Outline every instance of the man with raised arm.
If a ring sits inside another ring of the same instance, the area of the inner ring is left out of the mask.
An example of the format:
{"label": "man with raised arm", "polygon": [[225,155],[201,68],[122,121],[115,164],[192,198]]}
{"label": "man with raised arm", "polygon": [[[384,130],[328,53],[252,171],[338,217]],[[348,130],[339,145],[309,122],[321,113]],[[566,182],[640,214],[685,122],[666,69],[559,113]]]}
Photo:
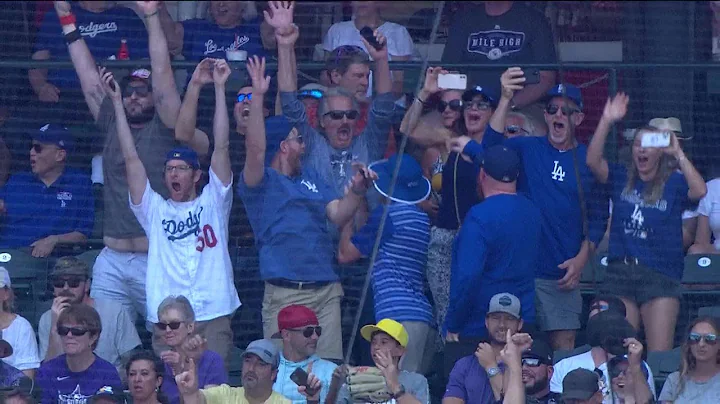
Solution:
{"label": "man with raised arm", "polygon": [[[116,115],[113,101],[105,95],[95,61],[75,23],[70,3],[66,1],[54,1],[55,7],[60,19],[71,59],[78,75],[84,96],[104,142],[103,162],[105,213],[110,220],[104,221],[104,248],[96,260],[93,271],[92,297],[115,300],[124,305],[134,317],[135,312],[145,315],[145,286],[147,263],[148,240],[142,228],[132,213],[127,200],[128,184],[126,179],[125,164],[117,133]],[[167,196],[163,183],[164,155],[177,145],[173,132],[180,108],[180,98],[176,88],[170,61],[167,42],[163,33],[158,15],[158,1],[138,1],[137,5],[143,14],[148,32],[151,70],[139,69],[132,72],[120,88],[126,120],[140,160],[147,169],[147,175],[152,187]],[[201,154],[205,153],[204,142],[188,139],[191,147]]]}
{"label": "man with raised arm", "polygon": [[[125,161],[130,197],[130,207],[148,236],[149,244],[146,292],[147,300],[147,320],[158,325],[155,331],[165,331],[167,325],[158,322],[157,312],[161,302],[169,295],[183,295],[189,298],[196,316],[195,331],[204,336],[210,346],[225,359],[231,347],[233,334],[230,325],[230,317],[241,304],[234,286],[232,267],[228,250],[228,225],[233,196],[231,191],[232,177],[229,155],[229,131],[228,114],[224,96],[225,84],[231,71],[226,61],[219,59],[197,66],[196,72],[212,65],[214,71],[196,74],[212,80],[215,84],[216,98],[214,125],[215,146],[211,158],[208,183],[199,196],[195,190],[202,174],[196,152],[186,147],[175,148],[167,154],[164,166],[165,184],[171,196],[166,200],[152,188],[137,150],[127,121],[119,86],[110,72],[100,69],[105,90],[112,100],[115,111],[118,138]],[[164,351],[158,339],[154,338],[154,347],[157,353]]]}
{"label": "man with raised arm", "polygon": [[250,115],[246,137],[247,156],[237,191],[246,207],[259,251],[261,280],[265,281],[262,315],[264,336],[269,338],[278,331],[277,316],[281,309],[292,304],[302,304],[315,312],[323,331],[317,343],[317,355],[325,359],[342,360],[341,312],[340,305],[343,291],[333,267],[335,245],[329,236],[327,219],[340,228],[351,220],[365,196],[370,181],[378,177],[359,163],[352,167],[356,171],[342,199],[337,199],[329,185],[321,180],[311,171],[303,171],[301,163],[305,149],[303,136],[282,117],[273,117],[264,122],[263,111],[264,96],[269,86],[269,77],[265,77],[265,61],[254,58],[248,60],[248,70],[253,85]]}

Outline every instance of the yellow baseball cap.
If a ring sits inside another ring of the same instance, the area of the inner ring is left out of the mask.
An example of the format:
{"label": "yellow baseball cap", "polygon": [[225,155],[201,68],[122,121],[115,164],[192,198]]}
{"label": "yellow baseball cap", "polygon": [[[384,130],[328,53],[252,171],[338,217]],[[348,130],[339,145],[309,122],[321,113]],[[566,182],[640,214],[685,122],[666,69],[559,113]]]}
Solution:
{"label": "yellow baseball cap", "polygon": [[367,325],[362,328],[360,332],[362,337],[366,340],[371,342],[373,335],[377,332],[383,332],[389,335],[399,343],[403,347],[407,347],[408,341],[408,334],[404,327],[397,321],[390,319],[383,319],[375,325]]}

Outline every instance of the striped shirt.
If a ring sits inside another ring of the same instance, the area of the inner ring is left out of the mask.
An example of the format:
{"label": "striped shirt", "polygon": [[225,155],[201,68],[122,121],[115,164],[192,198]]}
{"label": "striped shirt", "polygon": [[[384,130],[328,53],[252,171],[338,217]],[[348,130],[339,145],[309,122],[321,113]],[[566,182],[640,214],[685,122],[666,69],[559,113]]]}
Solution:
{"label": "striped shirt", "polygon": [[[411,205],[391,202],[387,219],[380,240],[379,250],[373,268],[372,284],[374,295],[376,321],[387,318],[400,322],[407,321],[417,321],[433,324],[432,308],[424,292],[425,271],[430,234],[430,226],[429,217],[415,205]],[[384,206],[379,206],[371,212],[366,225],[353,236],[352,242],[365,257],[370,256],[378,233]]]}

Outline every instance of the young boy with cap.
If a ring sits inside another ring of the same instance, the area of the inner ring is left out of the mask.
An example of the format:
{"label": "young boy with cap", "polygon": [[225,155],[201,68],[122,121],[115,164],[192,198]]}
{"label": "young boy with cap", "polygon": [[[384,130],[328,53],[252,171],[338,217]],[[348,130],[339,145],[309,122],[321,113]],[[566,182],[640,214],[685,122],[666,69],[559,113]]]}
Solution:
{"label": "young boy with cap", "polygon": [[[385,396],[388,400],[393,399],[399,404],[429,404],[430,400],[428,383],[424,376],[420,374],[399,369],[400,360],[405,353],[408,343],[408,334],[403,325],[393,319],[383,319],[375,325],[368,325],[363,327],[360,332],[362,337],[370,343],[372,359],[378,369],[384,383],[378,384],[378,389],[374,392],[376,396]],[[352,377],[357,373],[364,373],[375,374],[369,369],[362,367],[349,370],[350,374],[349,383],[343,383],[345,379],[345,373],[349,371],[345,366],[341,366],[335,372],[328,397],[328,402],[335,402],[339,404],[346,404],[364,402],[361,398],[368,396],[369,390],[358,385],[366,382],[372,377]]]}
{"label": "young boy with cap", "polygon": [[[408,345],[400,365],[404,371],[423,373],[429,364],[423,359],[430,359],[431,354],[427,348],[435,341],[428,341],[434,321],[432,307],[424,292],[425,272],[430,234],[430,218],[417,204],[426,199],[430,192],[430,183],[424,176],[420,164],[409,154],[395,155],[388,159],[374,163],[369,166],[379,177],[374,183],[375,189],[383,196],[384,203],[372,211],[366,224],[355,232],[353,223],[346,224],[341,235],[338,256],[339,263],[349,263],[364,257],[371,257],[379,233],[381,237],[378,252],[372,268],[372,283],[376,322],[385,317],[400,322],[410,335]],[[391,194],[394,171],[399,164],[400,168]],[[387,209],[387,218],[380,234],[380,223]]]}

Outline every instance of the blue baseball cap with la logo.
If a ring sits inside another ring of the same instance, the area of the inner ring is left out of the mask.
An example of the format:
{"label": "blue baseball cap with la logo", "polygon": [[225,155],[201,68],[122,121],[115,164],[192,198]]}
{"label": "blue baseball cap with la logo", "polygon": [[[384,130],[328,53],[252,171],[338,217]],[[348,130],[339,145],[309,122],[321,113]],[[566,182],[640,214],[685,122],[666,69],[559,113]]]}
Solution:
{"label": "blue baseball cap with la logo", "polygon": [[56,146],[61,149],[66,150],[66,152],[70,152],[74,145],[72,133],[66,128],[60,125],[48,123],[41,127],[33,134],[32,139],[42,144],[51,144]]}
{"label": "blue baseball cap with la logo", "polygon": [[195,169],[200,169],[199,159],[197,153],[193,150],[186,147],[180,147],[172,150],[166,155],[166,159],[165,164],[172,160],[180,160],[184,161]]}
{"label": "blue baseball cap with la logo", "polygon": [[549,90],[547,94],[547,98],[560,97],[566,97],[571,100],[582,110],[583,108],[583,101],[581,91],[579,88],[571,84],[558,84]]}

